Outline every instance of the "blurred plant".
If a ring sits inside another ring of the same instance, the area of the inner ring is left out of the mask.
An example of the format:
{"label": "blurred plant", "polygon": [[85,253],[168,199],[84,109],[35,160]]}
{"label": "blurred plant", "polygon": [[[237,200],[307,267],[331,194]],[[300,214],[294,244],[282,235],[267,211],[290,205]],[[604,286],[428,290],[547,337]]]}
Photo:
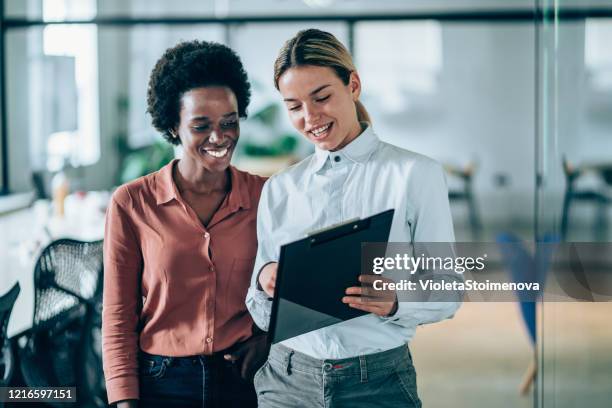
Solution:
{"label": "blurred plant", "polygon": [[293,153],[297,145],[297,141],[293,134],[283,134],[274,143],[267,145],[261,145],[248,142],[243,142],[242,148],[245,155],[254,157],[267,156],[275,156],[288,155]]}
{"label": "blurred plant", "polygon": [[159,140],[149,145],[136,148],[130,146],[128,141],[127,130],[128,115],[130,106],[128,96],[121,94],[116,97],[117,131],[115,138],[115,144],[119,163],[118,172],[116,176],[118,184],[122,184],[158,170],[173,159],[175,157],[173,146],[163,140]]}
{"label": "blurred plant", "polygon": [[124,157],[122,163],[120,177],[120,182],[125,183],[145,175],[156,171],[168,163],[175,157],[173,147],[165,141],[156,141],[151,145],[135,149],[131,149]]}
{"label": "blurred plant", "polygon": [[269,102],[250,116],[248,124],[245,124],[243,133],[247,136],[242,138],[239,147],[242,153],[247,156],[254,157],[264,157],[290,155],[295,153],[298,143],[298,139],[296,135],[283,129],[279,124],[279,116],[280,108],[278,102]]}

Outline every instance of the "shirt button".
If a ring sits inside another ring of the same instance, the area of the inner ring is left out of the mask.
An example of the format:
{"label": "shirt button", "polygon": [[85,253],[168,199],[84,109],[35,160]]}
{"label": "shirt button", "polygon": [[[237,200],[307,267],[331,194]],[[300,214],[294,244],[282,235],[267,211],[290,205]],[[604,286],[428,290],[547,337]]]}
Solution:
{"label": "shirt button", "polygon": [[204,235],[204,238],[207,239],[208,239],[210,235],[207,231]]}
{"label": "shirt button", "polygon": [[340,162],[341,160],[340,156],[335,156],[334,159],[335,162]]}
{"label": "shirt button", "polygon": [[214,340],[213,339],[209,337],[207,338],[206,339],[206,343],[210,343]]}
{"label": "shirt button", "polygon": [[210,266],[209,269],[212,273],[213,272],[215,271],[215,268],[212,266]]}

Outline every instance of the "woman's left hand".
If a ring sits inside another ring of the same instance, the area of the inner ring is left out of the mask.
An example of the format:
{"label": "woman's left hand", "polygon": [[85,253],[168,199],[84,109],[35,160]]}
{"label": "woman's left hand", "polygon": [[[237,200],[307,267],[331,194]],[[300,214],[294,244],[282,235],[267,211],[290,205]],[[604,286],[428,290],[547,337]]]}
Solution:
{"label": "woman's left hand", "polygon": [[236,366],[239,375],[244,381],[252,382],[254,375],[259,368],[264,364],[267,359],[270,347],[267,338],[267,333],[261,332],[255,334],[247,340],[234,346],[229,352],[223,356],[225,360],[233,362]]}
{"label": "woman's left hand", "polygon": [[373,288],[373,283],[376,279],[385,282],[393,282],[392,280],[376,275],[369,275],[363,274],[359,276],[360,286],[350,287],[346,289],[346,295],[351,295],[342,297],[342,302],[349,305],[350,307],[372,313],[382,317],[387,317],[393,315],[397,311],[398,303],[395,290],[377,290]]}

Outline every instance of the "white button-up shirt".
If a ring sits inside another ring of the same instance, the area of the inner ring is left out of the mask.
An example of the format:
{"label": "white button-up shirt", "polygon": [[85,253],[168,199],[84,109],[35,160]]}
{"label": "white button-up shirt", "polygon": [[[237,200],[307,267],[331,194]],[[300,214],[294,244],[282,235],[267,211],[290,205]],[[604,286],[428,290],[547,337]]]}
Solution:
{"label": "white button-up shirt", "polygon": [[[356,139],[339,151],[333,152],[317,149],[313,155],[269,179],[264,186],[259,204],[257,225],[258,249],[253,275],[245,303],[256,324],[263,330],[268,330],[272,302],[265,293],[257,288],[257,275],[265,264],[278,261],[282,245],[305,237],[308,232],[358,217],[362,218],[393,208],[395,212],[390,233],[389,242],[455,242],[445,179],[442,167],[430,158],[380,141],[370,125]],[[384,351],[404,344],[414,336],[417,325],[434,322],[451,317],[459,306],[460,302],[400,302],[396,314],[387,318],[369,314],[317,330],[286,340],[282,344],[317,359],[338,359]]]}

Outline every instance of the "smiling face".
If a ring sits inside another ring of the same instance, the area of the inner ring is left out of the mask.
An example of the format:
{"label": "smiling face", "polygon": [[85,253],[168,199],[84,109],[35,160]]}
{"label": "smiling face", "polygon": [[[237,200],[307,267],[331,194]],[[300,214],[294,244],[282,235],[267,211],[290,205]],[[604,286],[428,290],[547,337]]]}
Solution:
{"label": "smiling face", "polygon": [[332,68],[319,66],[305,65],[290,68],[281,75],[278,82],[278,88],[284,100],[291,122],[296,129],[317,146],[323,150],[334,151],[341,149],[357,137],[362,130],[358,120],[355,102],[358,100],[361,88],[359,77],[356,72],[352,72],[346,86]]}
{"label": "smiling face", "polygon": [[227,87],[210,86],[206,87],[196,88],[184,93],[181,98],[180,121],[174,132],[179,138],[184,149],[184,158],[202,166],[210,172],[224,172],[229,165],[239,137],[239,122],[237,101],[233,92]]}

